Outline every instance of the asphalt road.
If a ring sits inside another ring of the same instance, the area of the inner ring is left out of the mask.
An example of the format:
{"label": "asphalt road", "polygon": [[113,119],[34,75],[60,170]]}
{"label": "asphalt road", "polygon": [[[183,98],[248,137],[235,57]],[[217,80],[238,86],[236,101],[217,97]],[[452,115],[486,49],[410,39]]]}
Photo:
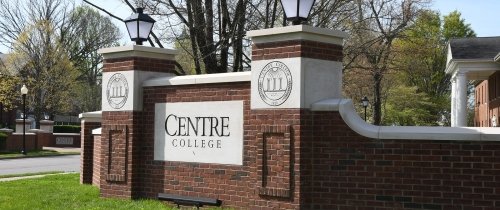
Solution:
{"label": "asphalt road", "polygon": [[14,159],[0,160],[0,175],[13,174],[18,174],[40,172],[54,171],[75,172],[79,172],[80,168],[80,155],[67,155],[65,156],[43,157]]}

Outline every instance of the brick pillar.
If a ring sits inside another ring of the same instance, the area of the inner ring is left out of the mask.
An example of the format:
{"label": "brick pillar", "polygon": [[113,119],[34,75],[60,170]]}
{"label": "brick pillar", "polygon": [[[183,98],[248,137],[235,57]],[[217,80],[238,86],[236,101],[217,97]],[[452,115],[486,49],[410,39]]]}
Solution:
{"label": "brick pillar", "polygon": [[91,112],[87,113],[83,113],[78,116],[81,120],[81,148],[80,181],[81,184],[92,184],[93,172],[94,158],[94,143],[92,131],[97,128],[101,127],[101,112]]}
{"label": "brick pillar", "polygon": [[102,197],[111,197],[134,198],[138,185],[137,181],[140,176],[139,151],[141,134],[141,117],[143,112],[142,83],[146,80],[157,77],[174,76],[175,66],[175,51],[166,49],[141,46],[134,46],[109,48],[98,50],[104,56],[104,63],[102,93],[102,117],[103,115],[100,153],[100,188]]}
{"label": "brick pillar", "polygon": [[313,196],[311,174],[315,173],[311,165],[315,160],[314,152],[316,146],[313,142],[314,120],[313,113],[310,109],[315,102],[330,98],[342,98],[342,79],[343,39],[348,35],[344,32],[312,27],[304,25],[251,31],[246,34],[252,38],[252,62],[251,105],[252,113],[270,120],[260,122],[256,139],[258,147],[257,151],[257,193],[261,198],[273,201],[286,199],[291,201],[294,208],[307,209],[315,209],[309,197]]}

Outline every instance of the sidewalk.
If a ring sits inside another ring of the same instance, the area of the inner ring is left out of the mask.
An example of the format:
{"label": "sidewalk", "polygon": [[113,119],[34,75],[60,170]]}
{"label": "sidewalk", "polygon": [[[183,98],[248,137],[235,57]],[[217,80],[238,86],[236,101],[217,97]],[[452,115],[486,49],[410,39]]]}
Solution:
{"label": "sidewalk", "polygon": [[68,147],[43,147],[44,150],[50,150],[59,152],[63,153],[64,152],[76,152],[80,153],[81,151],[81,149],[80,148]]}

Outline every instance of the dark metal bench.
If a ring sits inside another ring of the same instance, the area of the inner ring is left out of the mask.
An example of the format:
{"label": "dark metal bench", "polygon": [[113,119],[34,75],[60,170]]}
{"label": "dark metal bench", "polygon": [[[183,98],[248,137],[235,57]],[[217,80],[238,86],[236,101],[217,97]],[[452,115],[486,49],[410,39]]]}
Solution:
{"label": "dark metal bench", "polygon": [[218,199],[208,198],[198,197],[186,196],[171,194],[159,193],[158,195],[158,199],[161,200],[170,201],[174,202],[177,205],[178,209],[180,205],[187,205],[196,206],[198,208],[204,206],[204,205],[219,206],[222,204],[222,201]]}

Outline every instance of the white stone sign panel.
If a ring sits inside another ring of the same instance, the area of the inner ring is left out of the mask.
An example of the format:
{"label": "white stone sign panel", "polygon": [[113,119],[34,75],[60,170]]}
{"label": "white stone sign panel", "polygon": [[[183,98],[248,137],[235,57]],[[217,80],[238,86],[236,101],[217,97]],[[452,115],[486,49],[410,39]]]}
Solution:
{"label": "white stone sign panel", "polygon": [[104,72],[102,78],[103,83],[102,86],[102,111],[142,111],[142,105],[143,95],[141,86],[143,82],[151,78],[155,78],[167,76],[172,76],[168,73],[162,73],[133,70],[128,71],[110,72]]}
{"label": "white stone sign panel", "polygon": [[297,108],[310,108],[311,104],[325,99],[334,98],[342,98],[341,88],[342,82],[342,62],[297,57],[295,58],[290,58],[252,61],[251,101],[251,109],[274,109]]}
{"label": "white stone sign panel", "polygon": [[72,145],[73,143],[73,137],[56,137],[56,145]]}
{"label": "white stone sign panel", "polygon": [[214,102],[190,102],[168,103],[157,103],[155,106],[155,128],[154,159],[156,160],[222,164],[243,165],[243,101],[216,101]]}

